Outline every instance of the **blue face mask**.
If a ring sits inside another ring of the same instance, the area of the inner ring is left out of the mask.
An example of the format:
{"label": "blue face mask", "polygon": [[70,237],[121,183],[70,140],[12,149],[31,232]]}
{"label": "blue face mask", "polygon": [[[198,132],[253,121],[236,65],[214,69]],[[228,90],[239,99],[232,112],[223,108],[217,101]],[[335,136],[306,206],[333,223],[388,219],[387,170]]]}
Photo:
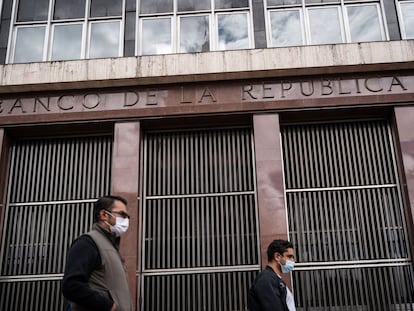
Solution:
{"label": "blue face mask", "polygon": [[287,273],[293,271],[294,269],[294,262],[289,260],[286,260],[285,266],[281,264],[281,269],[283,273]]}

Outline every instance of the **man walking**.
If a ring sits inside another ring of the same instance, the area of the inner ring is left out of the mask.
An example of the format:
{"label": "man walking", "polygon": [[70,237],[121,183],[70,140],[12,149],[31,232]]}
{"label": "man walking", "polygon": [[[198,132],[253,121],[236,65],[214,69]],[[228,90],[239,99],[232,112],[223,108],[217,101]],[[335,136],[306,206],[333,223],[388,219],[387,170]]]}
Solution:
{"label": "man walking", "polygon": [[71,310],[76,311],[86,310],[107,311],[132,311],[131,298],[123,261],[119,251],[120,236],[127,231],[129,224],[129,217],[126,206],[127,202],[124,198],[116,196],[104,196],[97,200],[93,208],[94,223],[91,231],[79,237],[73,242],[68,254],[62,285],[62,293],[71,303]]}
{"label": "man walking", "polygon": [[248,300],[248,306],[250,311],[294,311],[296,310],[292,293],[289,290],[281,277],[281,273],[287,273],[293,270],[294,266],[294,250],[291,242],[283,240],[274,240],[268,247],[267,252],[268,264],[264,270],[258,274],[252,286],[249,291]]}

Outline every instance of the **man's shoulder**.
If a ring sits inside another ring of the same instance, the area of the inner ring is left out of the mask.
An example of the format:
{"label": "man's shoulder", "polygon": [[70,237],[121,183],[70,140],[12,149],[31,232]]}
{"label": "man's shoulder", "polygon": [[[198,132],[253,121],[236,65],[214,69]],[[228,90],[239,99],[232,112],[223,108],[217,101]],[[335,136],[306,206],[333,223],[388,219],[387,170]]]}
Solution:
{"label": "man's shoulder", "polygon": [[280,279],[278,275],[276,273],[271,267],[267,266],[264,270],[262,270],[261,274],[263,274],[263,275],[268,277]]}
{"label": "man's shoulder", "polygon": [[81,246],[85,247],[92,246],[96,248],[96,244],[95,242],[89,233],[89,232],[81,235],[73,241],[72,246],[74,245]]}
{"label": "man's shoulder", "polygon": [[282,282],[280,277],[269,267],[266,267],[265,269],[261,271],[257,277],[257,280],[260,281],[270,282],[274,284],[279,284]]}
{"label": "man's shoulder", "polygon": [[99,250],[96,244],[92,238],[88,235],[86,234],[82,234],[73,241],[70,247],[69,252],[69,256],[75,258],[82,256],[82,258],[95,258],[100,256],[99,254]]}

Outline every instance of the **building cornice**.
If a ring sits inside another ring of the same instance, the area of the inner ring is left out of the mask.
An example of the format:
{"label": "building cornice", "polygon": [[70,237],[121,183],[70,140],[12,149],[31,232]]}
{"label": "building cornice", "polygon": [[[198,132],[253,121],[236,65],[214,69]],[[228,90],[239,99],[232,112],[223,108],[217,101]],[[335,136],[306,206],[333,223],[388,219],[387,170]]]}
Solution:
{"label": "building cornice", "polygon": [[288,77],[306,75],[336,74],[414,69],[414,40],[309,46],[210,52],[200,53],[128,57],[83,60],[0,65],[0,94],[40,91],[49,91],[71,89],[79,89],[132,86],[176,83],[199,82],[276,77]]}

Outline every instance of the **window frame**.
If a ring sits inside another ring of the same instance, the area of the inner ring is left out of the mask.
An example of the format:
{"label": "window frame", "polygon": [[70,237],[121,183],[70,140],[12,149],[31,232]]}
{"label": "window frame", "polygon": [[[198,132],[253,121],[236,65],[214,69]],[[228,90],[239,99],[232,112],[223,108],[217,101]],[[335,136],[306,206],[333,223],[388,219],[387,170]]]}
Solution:
{"label": "window frame", "polygon": [[[26,24],[20,25],[13,27],[12,32],[12,36],[8,39],[10,40],[8,41],[13,40],[13,45],[8,45],[8,53],[10,49],[10,51],[12,59],[12,61],[8,63],[16,63],[15,60],[16,50],[17,38],[17,34],[19,29],[28,28],[45,28],[44,33],[43,43],[42,52],[42,60],[44,59],[45,55],[45,51],[47,44],[47,34],[48,28],[46,25],[37,23],[35,24]],[[24,63],[26,62],[17,62],[17,64]],[[32,61],[35,62],[39,62],[37,61]]]}
{"label": "window frame", "polygon": [[266,14],[269,22],[269,27],[267,32],[266,30],[266,39],[268,43],[269,48],[282,47],[287,47],[298,46],[296,45],[285,45],[281,46],[277,45],[274,45],[273,40],[273,32],[271,27],[272,23],[271,14],[274,12],[299,11],[299,17],[301,36],[302,45],[306,45],[306,38],[307,36],[305,32],[306,30],[304,24],[304,17],[303,10],[300,9],[302,8],[296,7],[291,7],[293,8],[281,9],[268,9]]}
{"label": "window frame", "polygon": [[[212,22],[211,14],[207,13],[205,14],[199,13],[201,14],[181,14],[177,16],[177,52],[180,53],[199,53],[197,52],[189,52],[181,51],[181,24],[182,18],[191,17],[207,17],[208,21],[209,35],[208,34],[209,40],[209,52],[210,50],[211,52],[213,40],[212,27],[213,20]],[[204,51],[199,51],[202,52]]]}
{"label": "window frame", "polygon": [[[60,60],[55,60],[52,58],[53,54],[53,45],[55,38],[54,33],[55,35],[55,30],[56,26],[69,25],[80,25],[82,26],[81,45],[81,49],[80,53],[81,57],[86,54],[85,53],[85,47],[84,43],[86,39],[85,36],[86,36],[85,23],[83,22],[77,22],[73,21],[75,22],[65,23],[55,23],[51,25],[51,31],[49,47],[48,55],[48,59],[51,61],[62,61]],[[75,58],[73,59],[69,59],[72,60],[76,60],[79,58]]]}
{"label": "window frame", "polygon": [[144,44],[142,40],[143,40],[143,21],[148,20],[152,20],[169,19],[170,21],[170,31],[171,39],[170,46],[171,52],[166,54],[170,54],[173,53],[174,49],[174,44],[173,35],[174,29],[173,31],[174,25],[174,20],[173,16],[169,15],[161,15],[163,16],[156,17],[152,16],[144,17],[139,20],[139,24],[138,31],[140,36],[139,37],[139,41],[135,41],[137,42],[136,46],[138,46],[138,51],[140,56],[162,55],[166,55],[164,54],[152,54],[154,53],[147,54],[143,54],[142,48]]}
{"label": "window frame", "polygon": [[90,17],[90,8],[91,0],[85,0],[85,13],[82,18],[64,19],[53,19],[55,0],[49,0],[48,16],[47,20],[41,21],[18,22],[17,19],[19,0],[13,0],[12,9],[12,17],[9,32],[8,46],[6,53],[6,64],[11,64],[15,63],[16,43],[17,29],[21,27],[36,27],[40,25],[45,26],[45,37],[43,49],[42,60],[38,61],[23,62],[25,63],[53,61],[52,56],[54,28],[55,25],[74,24],[82,24],[83,26],[81,42],[81,57],[75,60],[89,59],[90,33],[92,23],[103,22],[118,21],[120,26],[119,29],[119,38],[118,55],[114,57],[123,57],[124,44],[123,41],[125,29],[125,14],[126,0],[121,0],[122,2],[121,15],[104,17]]}
{"label": "window frame", "polygon": [[300,4],[274,5],[268,5],[268,1],[266,0],[264,4],[265,16],[265,23],[267,44],[267,48],[274,48],[272,40],[272,35],[271,12],[278,11],[299,10],[302,18],[301,23],[302,23],[301,28],[303,32],[303,45],[296,45],[276,46],[279,47],[287,47],[309,45],[323,45],[316,43],[312,43],[310,26],[309,11],[315,9],[335,7],[337,8],[339,15],[339,22],[342,39],[341,42],[335,43],[323,43],[327,44],[354,43],[361,42],[374,42],[372,41],[351,41],[350,25],[349,22],[347,8],[351,6],[365,6],[374,5],[377,10],[380,27],[381,39],[383,41],[389,41],[389,36],[384,8],[383,0],[367,0],[351,1],[341,0],[336,3],[331,2],[329,3],[314,3],[306,4],[304,0],[302,0]]}
{"label": "window frame", "polygon": [[[209,33],[210,47],[209,51],[204,52],[219,51],[223,51],[218,48],[218,23],[217,19],[218,14],[243,13],[247,14],[248,39],[249,45],[248,49],[254,48],[253,23],[252,0],[248,0],[248,7],[237,8],[217,9],[215,7],[215,0],[210,0],[210,9],[197,10],[191,11],[185,11],[179,12],[177,6],[177,0],[173,0],[173,12],[165,13],[140,13],[139,0],[137,0],[136,21],[137,29],[135,37],[136,42],[135,47],[135,55],[139,56],[154,55],[166,55],[164,54],[143,54],[142,27],[142,20],[166,17],[172,18],[171,26],[172,52],[167,54],[186,53],[181,51],[180,43],[180,18],[184,16],[209,16]],[[196,52],[187,52],[191,54]]]}
{"label": "window frame", "polygon": [[397,10],[397,14],[399,23],[399,27],[401,35],[402,40],[410,40],[414,39],[414,37],[412,38],[407,38],[406,28],[405,26],[404,17],[402,11],[401,4],[405,4],[408,3],[413,5],[414,7],[414,0],[408,0],[404,1],[400,0],[395,0],[395,2]]}
{"label": "window frame", "polygon": [[118,40],[118,55],[116,56],[108,56],[111,57],[120,57],[122,56],[123,46],[123,24],[121,21],[114,19],[97,19],[99,20],[93,19],[95,20],[90,20],[87,24],[87,30],[88,32],[86,41],[83,41],[83,43],[86,43],[85,52],[84,58],[89,59],[97,59],[101,57],[96,57],[91,58],[90,55],[92,34],[91,36],[92,29],[92,25],[97,24],[109,23],[118,22],[119,26]]}
{"label": "window frame", "polygon": [[[344,27],[344,22],[342,9],[341,5],[327,5],[323,6],[319,5],[317,6],[307,6],[305,9],[305,15],[304,19],[306,35],[306,44],[309,45],[314,45],[333,44],[337,44],[344,43],[346,39],[345,40],[346,37]],[[341,38],[340,42],[322,43],[313,43],[312,40],[310,21],[309,11],[314,10],[320,9],[324,9],[325,8],[336,8],[337,12],[338,12],[340,32],[341,34]]]}
{"label": "window frame", "polygon": [[[215,47],[214,51],[239,50],[248,49],[252,48],[253,43],[252,40],[252,22],[249,17],[250,17],[248,13],[245,11],[233,11],[229,12],[227,11],[225,12],[217,12],[214,17],[215,23],[214,31],[215,35],[215,39],[214,41]],[[219,20],[219,16],[230,15],[234,15],[237,14],[242,14],[246,15],[247,29],[247,33],[248,47],[246,47],[235,49],[222,49],[220,48],[219,35],[219,29],[218,27],[219,23],[218,18]]]}
{"label": "window frame", "polygon": [[[387,40],[387,34],[385,30],[387,28],[385,27],[386,23],[384,23],[385,15],[381,9],[380,4],[379,2],[375,3],[374,2],[370,2],[370,3],[367,2],[365,3],[348,4],[344,6],[344,12],[343,12],[345,28],[346,32],[346,42],[349,43],[355,43],[362,42],[360,41],[352,41],[350,25],[348,13],[348,7],[356,7],[371,6],[371,5],[376,7],[377,12],[378,16],[378,20],[380,29],[381,41],[383,41]],[[376,41],[361,41],[363,42],[374,42]]]}

